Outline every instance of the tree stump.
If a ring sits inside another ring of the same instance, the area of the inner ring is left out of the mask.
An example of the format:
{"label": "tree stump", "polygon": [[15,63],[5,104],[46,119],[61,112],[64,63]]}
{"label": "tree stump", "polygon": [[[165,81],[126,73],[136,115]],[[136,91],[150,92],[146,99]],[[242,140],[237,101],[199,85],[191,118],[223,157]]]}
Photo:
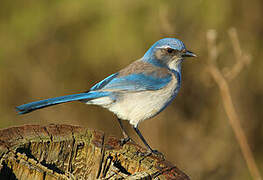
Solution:
{"label": "tree stump", "polygon": [[119,140],[111,136],[106,139],[104,133],[96,130],[92,130],[78,126],[66,125],[56,125],[52,124],[47,126],[31,125],[27,125],[19,127],[13,127],[0,130],[0,179],[36,180],[41,179],[46,180],[87,179],[165,179],[188,180],[188,176],[181,171],[175,166],[159,157],[153,155],[145,157],[139,154],[146,150],[136,144],[129,142],[122,146],[120,145]]}

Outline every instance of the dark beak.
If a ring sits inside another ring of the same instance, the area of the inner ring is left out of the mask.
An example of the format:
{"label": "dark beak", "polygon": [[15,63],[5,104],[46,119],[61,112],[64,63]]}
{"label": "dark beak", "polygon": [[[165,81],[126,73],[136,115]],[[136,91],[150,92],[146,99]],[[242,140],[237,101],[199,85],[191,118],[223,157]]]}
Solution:
{"label": "dark beak", "polygon": [[192,52],[187,50],[182,56],[183,57],[197,57],[197,55]]}

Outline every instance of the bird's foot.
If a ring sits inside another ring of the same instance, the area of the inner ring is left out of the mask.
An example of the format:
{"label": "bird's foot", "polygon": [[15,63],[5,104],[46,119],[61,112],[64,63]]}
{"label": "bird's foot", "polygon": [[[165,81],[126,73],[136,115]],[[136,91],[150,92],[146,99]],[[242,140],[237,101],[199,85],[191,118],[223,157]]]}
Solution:
{"label": "bird's foot", "polygon": [[128,142],[133,140],[129,137],[125,137],[125,138],[120,139],[120,145],[122,146],[126,144]]}
{"label": "bird's foot", "polygon": [[156,150],[152,150],[151,153],[152,154],[164,160],[165,158],[165,156],[163,155],[164,154]]}
{"label": "bird's foot", "polygon": [[148,156],[152,156],[150,155],[156,156],[161,159],[164,160],[165,160],[165,156],[160,152],[156,150],[149,150],[145,152],[140,152],[139,155],[142,156],[147,157]]}

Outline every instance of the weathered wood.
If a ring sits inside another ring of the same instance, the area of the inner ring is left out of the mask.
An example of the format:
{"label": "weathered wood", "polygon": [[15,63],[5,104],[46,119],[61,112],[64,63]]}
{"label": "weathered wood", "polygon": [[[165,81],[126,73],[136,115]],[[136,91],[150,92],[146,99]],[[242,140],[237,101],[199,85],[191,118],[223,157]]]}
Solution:
{"label": "weathered wood", "polygon": [[131,142],[121,146],[118,140],[110,135],[107,139],[102,131],[90,130],[79,126],[63,125],[50,125],[46,126],[30,125],[24,125],[26,126],[16,127],[0,130],[0,179],[16,179],[20,180],[43,179],[55,179],[111,179],[168,179],[185,180],[190,178],[186,175],[175,166],[167,161],[153,155],[144,158],[139,152],[143,152],[146,150]]}

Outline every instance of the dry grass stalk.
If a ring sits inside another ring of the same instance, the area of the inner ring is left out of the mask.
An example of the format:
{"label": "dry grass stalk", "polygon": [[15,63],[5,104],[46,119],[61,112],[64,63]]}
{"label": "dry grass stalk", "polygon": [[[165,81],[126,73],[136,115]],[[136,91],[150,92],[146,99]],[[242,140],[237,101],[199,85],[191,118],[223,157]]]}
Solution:
{"label": "dry grass stalk", "polygon": [[231,41],[234,53],[236,61],[235,65],[231,68],[232,69],[227,68],[223,71],[225,72],[224,74],[225,78],[230,81],[234,79],[235,79],[242,70],[243,69],[245,65],[249,65],[251,61],[251,56],[247,54],[242,53],[242,52],[239,41],[236,29],[234,28],[230,28],[228,31],[229,36]]}
{"label": "dry grass stalk", "polygon": [[228,82],[227,84],[226,78],[230,78],[228,79],[231,80],[237,76],[241,72],[243,68],[245,63],[249,62],[249,56],[244,55],[241,50],[236,31],[235,29],[230,29],[229,32],[230,39],[231,39],[235,54],[237,63],[233,67],[232,69],[228,71],[225,78],[216,65],[216,61],[218,56],[218,52],[217,48],[216,43],[217,34],[215,30],[209,30],[207,33],[207,40],[208,46],[209,60],[207,69],[218,86],[219,87],[223,102],[223,105],[229,120],[229,122],[234,132],[236,138],[238,142],[247,165],[251,175],[254,180],[260,180],[262,179],[250,148],[244,132],[240,124],[240,119],[234,107],[230,92]]}

